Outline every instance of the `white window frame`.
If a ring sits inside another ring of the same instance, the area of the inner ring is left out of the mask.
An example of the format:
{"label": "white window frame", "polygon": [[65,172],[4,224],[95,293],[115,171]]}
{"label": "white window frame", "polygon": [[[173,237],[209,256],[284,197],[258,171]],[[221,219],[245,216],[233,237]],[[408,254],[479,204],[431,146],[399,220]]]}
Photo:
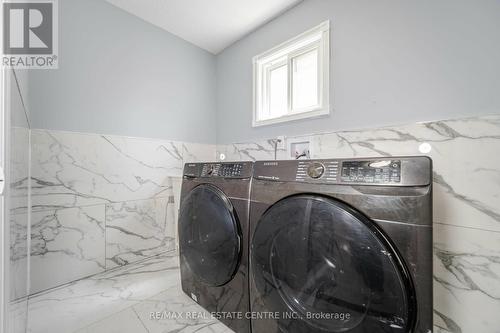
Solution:
{"label": "white window frame", "polygon": [[[330,49],[329,45],[330,39],[330,24],[328,20],[317,26],[253,58],[253,127],[263,126],[295,120],[329,115],[330,111],[329,102],[329,81]],[[293,60],[297,57],[313,50],[318,50],[318,98],[319,104],[314,106],[301,109],[293,109],[292,105],[293,101],[292,91],[293,87]],[[268,112],[269,104],[269,89],[270,71],[284,65],[288,65],[287,96],[287,112],[285,115],[268,119],[259,119],[259,117]]]}

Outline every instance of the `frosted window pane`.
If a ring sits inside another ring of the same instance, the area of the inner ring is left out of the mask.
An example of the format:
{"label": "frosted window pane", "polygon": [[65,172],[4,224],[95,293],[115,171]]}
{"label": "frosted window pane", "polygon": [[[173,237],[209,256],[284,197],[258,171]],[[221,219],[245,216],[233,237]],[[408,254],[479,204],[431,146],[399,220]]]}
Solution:
{"label": "frosted window pane", "polygon": [[293,85],[292,90],[293,92],[292,97],[293,109],[300,109],[315,106],[319,104],[318,97],[318,50],[314,50],[296,57],[292,60],[293,68]]}
{"label": "frosted window pane", "polygon": [[283,65],[274,69],[270,71],[270,78],[269,82],[270,86],[269,93],[269,118],[274,118],[279,117],[287,113],[287,66]]}

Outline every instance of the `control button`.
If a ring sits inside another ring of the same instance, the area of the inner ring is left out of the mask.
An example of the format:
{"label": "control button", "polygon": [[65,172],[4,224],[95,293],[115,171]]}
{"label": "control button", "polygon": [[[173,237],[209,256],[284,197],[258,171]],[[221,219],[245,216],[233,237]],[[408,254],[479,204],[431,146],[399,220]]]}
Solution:
{"label": "control button", "polygon": [[325,169],[324,165],[318,162],[314,162],[308,165],[307,172],[308,176],[315,179],[319,178],[324,174],[325,170]]}

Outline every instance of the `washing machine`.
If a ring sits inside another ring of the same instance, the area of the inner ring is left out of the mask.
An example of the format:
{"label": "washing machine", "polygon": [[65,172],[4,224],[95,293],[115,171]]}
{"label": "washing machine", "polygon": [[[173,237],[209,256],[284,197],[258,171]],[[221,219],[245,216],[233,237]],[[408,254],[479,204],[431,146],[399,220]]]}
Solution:
{"label": "washing machine", "polygon": [[187,163],[184,168],[178,226],[181,280],[183,290],[187,295],[234,331],[240,333],[250,332],[250,323],[247,314],[249,310],[248,263],[248,236],[249,200],[253,166],[252,162],[239,162],[235,163]]}
{"label": "washing machine", "polygon": [[250,222],[250,297],[253,333],[324,333],[337,332],[360,333],[427,333],[432,331],[432,163],[428,157],[389,157],[385,158],[336,159],[303,161],[264,161],[255,163],[251,197]]}

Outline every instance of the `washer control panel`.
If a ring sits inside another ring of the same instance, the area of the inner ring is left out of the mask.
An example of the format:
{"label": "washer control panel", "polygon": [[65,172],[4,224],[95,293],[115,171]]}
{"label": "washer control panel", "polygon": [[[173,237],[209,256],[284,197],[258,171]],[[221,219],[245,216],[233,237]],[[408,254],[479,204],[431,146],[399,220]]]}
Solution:
{"label": "washer control panel", "polygon": [[227,164],[217,163],[211,164],[213,163],[208,163],[203,165],[201,173],[201,177],[239,177],[242,175],[243,165],[242,163],[235,163]]}
{"label": "washer control panel", "polygon": [[401,183],[401,160],[396,160],[388,159],[386,160],[360,161],[343,161],[341,168],[341,181],[345,183],[375,183],[379,184],[392,183]]}
{"label": "washer control panel", "polygon": [[184,176],[186,177],[193,178],[197,177],[206,178],[210,177],[217,178],[247,178],[251,176],[252,168],[252,163],[248,162],[243,162],[239,163],[189,163],[185,165],[184,170]]}

